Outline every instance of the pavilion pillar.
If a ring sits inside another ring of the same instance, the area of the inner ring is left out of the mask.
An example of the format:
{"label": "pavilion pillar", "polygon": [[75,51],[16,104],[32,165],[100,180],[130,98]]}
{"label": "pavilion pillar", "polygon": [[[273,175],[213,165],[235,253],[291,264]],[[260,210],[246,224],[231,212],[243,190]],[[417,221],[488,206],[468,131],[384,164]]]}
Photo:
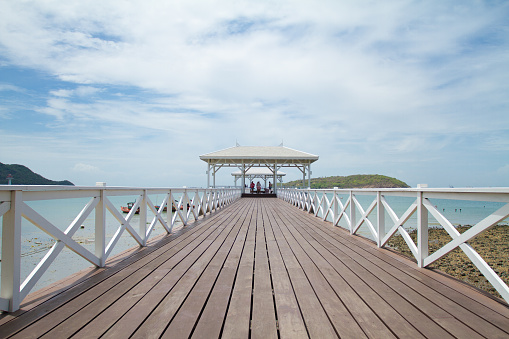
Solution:
{"label": "pavilion pillar", "polygon": [[246,164],[242,163],[242,182],[241,185],[242,183],[241,191],[243,195],[245,192],[245,165]]}
{"label": "pavilion pillar", "polygon": [[216,186],[216,167],[214,164],[213,171],[213,188],[217,187]]}
{"label": "pavilion pillar", "polygon": [[308,188],[310,188],[310,184],[311,172],[310,166],[312,165],[308,164]]}
{"label": "pavilion pillar", "polygon": [[277,165],[275,162],[273,170],[273,193],[276,194],[277,194]]}
{"label": "pavilion pillar", "polygon": [[305,188],[306,180],[306,166],[304,165],[302,170],[303,176],[302,182],[302,186],[303,190]]}
{"label": "pavilion pillar", "polygon": [[207,178],[207,188],[210,188],[210,163],[208,163]]}

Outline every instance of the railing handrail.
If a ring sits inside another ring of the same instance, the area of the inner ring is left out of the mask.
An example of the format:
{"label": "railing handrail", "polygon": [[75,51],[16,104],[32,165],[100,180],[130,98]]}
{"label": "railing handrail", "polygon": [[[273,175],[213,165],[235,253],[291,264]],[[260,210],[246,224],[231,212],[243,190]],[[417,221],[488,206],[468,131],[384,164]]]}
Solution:
{"label": "railing handrail", "polygon": [[[18,310],[21,303],[64,247],[67,247],[96,266],[103,267],[122,234],[126,230],[140,246],[146,246],[155,224],[160,224],[170,234],[177,220],[186,225],[190,219],[196,220],[200,215],[204,215],[227,205],[240,198],[240,189],[230,188],[193,188],[189,187],[167,188],[122,187],[102,186],[6,185],[0,187],[0,217],[2,217],[2,248],[0,300],[0,310],[12,312]],[[21,226],[23,217],[51,236],[56,240],[49,251],[25,280],[21,283]],[[64,199],[85,198],[90,199],[66,230],[62,231],[24,202],[44,200]],[[95,211],[95,253],[91,252],[72,239],[73,236],[84,220]],[[125,217],[108,198],[118,196],[130,196],[137,196],[135,205]],[[106,241],[106,216],[108,212],[120,223],[112,239]],[[149,195],[165,194],[165,198],[157,210]],[[133,215],[139,211],[140,217],[138,231],[131,225]],[[147,224],[147,213],[150,209],[154,216],[151,222]],[[166,221],[162,216],[162,211],[167,208]],[[176,213],[171,213],[172,206]]]}
{"label": "railing handrail", "polygon": [[[351,235],[356,234],[361,225],[365,223],[376,241],[378,247],[383,248],[391,237],[399,232],[408,246],[416,260],[419,267],[427,267],[453,250],[459,247],[486,278],[502,297],[509,304],[509,287],[500,277],[479,255],[467,242],[505,219],[509,217],[509,188],[503,187],[495,188],[372,188],[350,189],[280,189],[277,197],[324,220],[331,216],[333,226],[338,226],[341,219],[345,220]],[[452,224],[428,199],[441,199],[500,202],[505,204],[466,231],[460,234]],[[428,211],[447,232],[452,240],[430,255],[428,237]],[[405,212],[398,216],[384,196],[395,196],[415,198]],[[417,214],[417,245],[403,226],[413,214]],[[357,199],[357,195],[374,195],[374,199],[366,210]],[[386,232],[385,217],[386,212],[394,224]],[[376,208],[376,222],[371,222],[368,218]],[[345,201],[341,201],[340,195],[349,196]]]}
{"label": "railing handrail", "polygon": [[449,193],[501,193],[505,194],[509,193],[509,187],[472,187],[450,188],[431,188],[427,187],[417,188],[321,188],[317,189],[301,188],[287,188],[283,187],[278,189],[282,190],[313,191],[329,191],[327,192],[339,191],[350,192],[348,191],[365,192],[376,192],[380,191],[385,192],[426,192]]}

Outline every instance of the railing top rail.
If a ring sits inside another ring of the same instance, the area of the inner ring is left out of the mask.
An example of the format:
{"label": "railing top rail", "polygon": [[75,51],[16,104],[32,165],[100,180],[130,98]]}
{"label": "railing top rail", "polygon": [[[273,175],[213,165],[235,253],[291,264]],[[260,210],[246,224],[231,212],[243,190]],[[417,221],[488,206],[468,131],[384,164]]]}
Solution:
{"label": "railing top rail", "polygon": [[187,192],[194,192],[198,191],[202,193],[207,192],[216,192],[220,191],[225,192],[232,192],[240,190],[233,188],[205,188],[183,187],[137,187],[103,186],[78,186],[56,185],[0,185],[0,201],[10,201],[11,197],[10,192],[17,191],[23,192],[26,197],[24,200],[46,200],[85,197],[99,196],[101,191],[105,191],[108,196],[118,196],[137,195],[145,191],[149,194],[165,194],[170,191],[179,194]]}
{"label": "railing top rail", "polygon": [[0,190],[5,191],[21,190],[24,191],[48,191],[71,190],[146,190],[144,189],[151,190],[180,190],[184,191],[187,190],[238,190],[238,188],[213,188],[191,187],[138,187],[116,186],[80,186],[58,185],[0,185]]}
{"label": "railing top rail", "polygon": [[462,200],[483,201],[488,201],[509,202],[509,187],[491,187],[489,188],[361,188],[339,189],[304,189],[292,188],[284,189],[281,191],[314,192],[318,192],[342,194],[348,194],[353,193],[357,195],[374,195],[380,193],[387,196],[399,196],[414,197],[421,192],[427,198]]}
{"label": "railing top rail", "polygon": [[412,192],[445,193],[501,193],[505,194],[509,193],[509,187],[477,187],[475,188],[356,188],[318,189],[296,188],[282,188],[285,189],[293,189],[303,191],[308,191],[306,190],[315,191],[343,191],[348,192],[352,191],[361,192]]}

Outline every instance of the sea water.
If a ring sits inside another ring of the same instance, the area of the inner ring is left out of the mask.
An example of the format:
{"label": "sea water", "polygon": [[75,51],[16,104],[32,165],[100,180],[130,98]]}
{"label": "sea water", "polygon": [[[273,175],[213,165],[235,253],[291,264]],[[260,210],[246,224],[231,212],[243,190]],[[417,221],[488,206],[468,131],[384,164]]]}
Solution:
{"label": "sea water", "polygon": [[[21,281],[22,283],[55,243],[54,238],[27,220],[22,218],[21,247]],[[61,199],[24,202],[60,230],[64,232],[90,200],[92,198],[75,198],[71,199]],[[83,269],[93,266],[92,264],[65,246],[60,253],[34,287],[32,292],[64,278]],[[93,210],[88,217],[82,222],[72,239],[92,253],[95,253],[95,214]],[[128,249],[139,246],[135,239],[125,229],[111,253],[109,258]],[[106,209],[106,247],[120,226],[120,222]],[[121,212],[120,207],[136,200],[136,196],[107,197],[124,217],[128,215]],[[158,221],[153,229],[149,239],[168,233]],[[139,235],[140,222],[139,215],[135,214],[130,221],[131,226]],[[165,196],[149,195],[149,199],[156,205],[161,204]],[[147,230],[155,215],[147,208]],[[182,223],[178,220],[172,230],[176,230],[182,227]],[[167,212],[162,213],[163,220],[167,221]],[[2,226],[2,217],[0,217],[0,233]],[[180,195],[174,198],[179,199]]]}

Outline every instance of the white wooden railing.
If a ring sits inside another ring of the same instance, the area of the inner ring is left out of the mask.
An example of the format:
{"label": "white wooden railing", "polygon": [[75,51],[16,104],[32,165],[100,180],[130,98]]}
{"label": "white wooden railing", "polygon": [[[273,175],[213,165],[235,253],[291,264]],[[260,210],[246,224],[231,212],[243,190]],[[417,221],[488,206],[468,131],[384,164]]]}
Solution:
{"label": "white wooden railing", "polygon": [[[472,247],[467,242],[488,229],[509,217],[509,188],[465,189],[443,189],[420,188],[416,189],[355,189],[349,190],[343,189],[323,190],[301,189],[281,189],[277,192],[279,198],[322,219],[331,221],[334,226],[341,226],[347,228],[352,235],[357,234],[360,228],[364,223],[379,247],[384,247],[390,238],[398,232],[401,234],[416,260],[419,267],[426,267],[458,247],[462,250],[505,300],[509,303],[509,287]],[[449,219],[429,199],[439,199],[488,202],[498,202],[496,210],[478,222],[464,233],[460,234]],[[443,227],[450,236],[452,240],[433,253],[429,255],[428,228],[430,227],[429,214],[437,221],[434,226]],[[409,206],[398,215],[388,201],[390,197],[406,197],[410,199]],[[417,244],[410,238],[407,228],[417,228]],[[366,200],[371,202],[365,210],[359,201],[362,195],[366,207]],[[413,225],[405,227],[413,215]],[[376,210],[375,214],[369,219],[371,213]],[[386,226],[386,219],[392,220]],[[387,213],[390,218],[386,218]]]}
{"label": "white wooden railing", "polygon": [[[240,198],[240,189],[142,188],[49,186],[0,186],[0,217],[2,217],[2,236],[0,310],[12,312],[20,308],[20,304],[62,250],[67,247],[97,267],[103,267],[122,234],[126,231],[141,246],[145,246],[156,224],[162,225],[167,233],[171,233],[176,221],[186,225],[192,220],[225,206]],[[21,231],[22,219],[26,219],[56,240],[54,244],[25,280],[21,283]],[[30,201],[65,199],[74,199],[76,198],[87,198],[88,202],[70,225],[63,231],[48,220],[26,203]],[[83,222],[93,212],[95,212],[95,251],[94,254],[72,238]],[[125,216],[109,199],[117,196],[137,196],[133,209]],[[120,223],[113,236],[108,242],[105,235],[106,218],[108,211]],[[157,210],[150,196],[157,195],[164,195],[164,199]],[[139,212],[139,224],[137,231],[131,223],[135,212]],[[147,212],[154,217],[151,222],[147,223]],[[161,213],[167,207],[166,219]]]}

